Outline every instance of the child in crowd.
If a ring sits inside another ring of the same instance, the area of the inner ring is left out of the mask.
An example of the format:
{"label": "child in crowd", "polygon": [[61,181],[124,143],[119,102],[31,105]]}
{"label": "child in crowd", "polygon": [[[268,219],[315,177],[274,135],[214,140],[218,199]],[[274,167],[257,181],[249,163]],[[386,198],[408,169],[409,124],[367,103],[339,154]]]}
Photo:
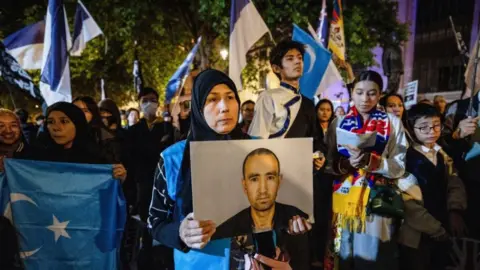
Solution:
{"label": "child in crowd", "polygon": [[399,180],[399,188],[404,191],[405,211],[405,220],[400,230],[399,241],[401,245],[400,252],[401,269],[415,270],[440,269],[445,269],[449,262],[451,246],[450,235],[457,236],[462,236],[464,231],[462,212],[466,209],[466,198],[464,186],[455,169],[452,160],[437,143],[442,131],[441,113],[432,105],[424,103],[419,103],[411,108],[408,115],[408,124],[413,142],[407,152],[406,173],[405,177]]}

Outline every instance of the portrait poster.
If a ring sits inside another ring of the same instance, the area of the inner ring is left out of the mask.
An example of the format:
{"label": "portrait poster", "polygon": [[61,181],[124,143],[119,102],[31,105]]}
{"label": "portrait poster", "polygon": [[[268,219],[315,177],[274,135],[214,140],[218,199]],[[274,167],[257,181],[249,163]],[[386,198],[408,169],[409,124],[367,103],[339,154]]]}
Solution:
{"label": "portrait poster", "polygon": [[217,232],[213,238],[224,238],[253,232],[257,220],[255,213],[265,212],[269,206],[275,205],[275,228],[282,226],[288,226],[291,215],[297,215],[313,222],[313,161],[312,138],[303,139],[249,140],[214,141],[210,142],[192,142],[190,146],[191,150],[191,167],[194,215],[196,220],[212,220],[217,226]]}

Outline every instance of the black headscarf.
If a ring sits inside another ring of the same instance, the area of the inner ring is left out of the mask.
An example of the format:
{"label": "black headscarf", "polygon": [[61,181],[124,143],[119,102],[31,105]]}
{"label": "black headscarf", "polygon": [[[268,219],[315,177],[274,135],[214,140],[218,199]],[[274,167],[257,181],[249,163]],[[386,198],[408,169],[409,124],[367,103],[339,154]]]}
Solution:
{"label": "black headscarf", "polygon": [[100,151],[90,135],[89,127],[84,114],[81,109],[71,103],[63,102],[57,102],[47,108],[46,118],[48,119],[49,115],[54,111],[59,111],[64,113],[72,122],[75,125],[76,133],[71,149],[64,149],[62,145],[57,145],[52,138],[46,125],[48,125],[48,120],[46,121],[44,130],[46,134],[46,151],[42,151],[41,157],[40,159],[44,160],[61,162],[82,163],[89,163],[91,164],[104,163]]}
{"label": "black headscarf", "polygon": [[181,212],[185,215],[193,211],[192,200],[191,170],[190,163],[190,142],[195,141],[239,140],[251,138],[246,134],[244,134],[238,124],[238,119],[234,129],[229,134],[219,134],[209,127],[203,115],[203,110],[207,97],[213,88],[218,85],[223,84],[227,85],[234,92],[239,110],[240,108],[240,99],[238,95],[237,89],[233,81],[225,74],[217,70],[211,69],[207,69],[197,75],[194,82],[192,94],[191,121],[190,131],[187,137],[186,145],[183,158],[181,170],[181,174],[184,184],[180,194],[184,201]]}
{"label": "black headscarf", "polygon": [[221,84],[227,85],[234,93],[239,109],[240,107],[240,99],[234,82],[225,74],[217,70],[211,69],[207,69],[197,75],[194,82],[192,96],[191,121],[190,133],[187,140],[192,141],[204,141],[219,140],[240,139],[245,137],[238,125],[228,134],[219,134],[209,127],[203,115],[203,108],[205,104],[207,96],[214,87]]}
{"label": "black headscarf", "polygon": [[105,111],[111,113],[112,115],[111,117],[112,119],[109,124],[114,124],[114,122],[117,126],[117,128],[121,128],[121,119],[120,112],[115,102],[111,99],[106,98],[99,102],[98,106],[100,110],[101,111]]}

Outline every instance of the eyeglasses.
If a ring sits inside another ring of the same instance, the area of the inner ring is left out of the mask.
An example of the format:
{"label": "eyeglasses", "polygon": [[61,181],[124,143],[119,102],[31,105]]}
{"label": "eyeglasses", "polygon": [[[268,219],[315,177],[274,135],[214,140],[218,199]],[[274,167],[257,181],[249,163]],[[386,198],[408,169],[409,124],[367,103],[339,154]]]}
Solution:
{"label": "eyeglasses", "polygon": [[431,130],[436,131],[434,132],[439,132],[443,130],[443,125],[439,124],[432,126],[431,126],[414,127],[414,128],[419,130],[421,134],[429,134]]}

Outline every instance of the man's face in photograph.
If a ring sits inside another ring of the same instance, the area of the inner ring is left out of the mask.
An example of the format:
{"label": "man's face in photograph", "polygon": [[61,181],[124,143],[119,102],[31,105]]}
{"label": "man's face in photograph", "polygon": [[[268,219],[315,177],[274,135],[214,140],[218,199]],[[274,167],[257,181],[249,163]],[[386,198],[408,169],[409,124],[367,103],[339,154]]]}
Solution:
{"label": "man's face in photograph", "polygon": [[282,178],[279,168],[279,164],[276,158],[270,154],[260,154],[258,155],[254,155],[248,158],[245,164],[244,171],[244,178],[242,181],[244,191],[247,196],[251,206],[257,211],[266,211],[272,208],[275,202]]}

